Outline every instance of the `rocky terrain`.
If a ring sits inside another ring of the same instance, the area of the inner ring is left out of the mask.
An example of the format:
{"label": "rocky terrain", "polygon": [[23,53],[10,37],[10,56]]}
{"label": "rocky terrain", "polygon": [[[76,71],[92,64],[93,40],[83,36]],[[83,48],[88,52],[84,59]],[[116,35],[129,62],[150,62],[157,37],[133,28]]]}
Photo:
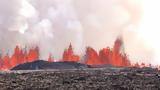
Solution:
{"label": "rocky terrain", "polygon": [[30,71],[32,70],[24,71],[26,70],[18,71],[14,71],[0,72],[0,90],[50,90],[160,90],[160,73],[157,69],[145,68],[139,69],[141,68],[125,68],[108,67],[104,68],[98,68],[78,69],[66,69],[60,70],[56,69],[52,70],[38,70]]}

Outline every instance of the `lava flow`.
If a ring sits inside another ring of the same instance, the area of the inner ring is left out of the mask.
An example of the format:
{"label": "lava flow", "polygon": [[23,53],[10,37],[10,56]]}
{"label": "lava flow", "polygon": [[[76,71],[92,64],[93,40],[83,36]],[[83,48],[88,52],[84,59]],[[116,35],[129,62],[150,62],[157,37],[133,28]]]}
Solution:
{"label": "lava flow", "polygon": [[[97,53],[93,48],[89,47],[87,47],[86,52],[84,56],[85,57],[83,61],[85,62],[83,62],[80,60],[82,60],[79,55],[74,54],[73,49],[71,43],[69,47],[69,48],[65,50],[63,54],[63,58],[60,60],[58,60],[62,62],[65,61],[71,62],[69,61],[76,62],[80,62],[80,61],[84,64],[93,65],[102,65],[109,64],[115,66],[132,67],[145,67],[146,65],[144,63],[140,64],[139,63],[133,64],[130,61],[127,56],[124,52],[122,48],[123,48],[123,42],[120,37],[115,42],[114,47],[112,49],[108,47],[106,48],[104,48]],[[40,56],[39,52],[39,48],[38,47],[32,48],[27,51],[28,50],[23,50],[18,46],[16,46],[14,51],[13,55],[9,56],[8,54],[0,56],[0,70],[7,70],[12,68],[19,64],[25,63],[28,62],[32,62],[36,60],[39,60],[39,56]],[[48,62],[54,62],[54,59],[51,54],[50,54],[48,58]]]}

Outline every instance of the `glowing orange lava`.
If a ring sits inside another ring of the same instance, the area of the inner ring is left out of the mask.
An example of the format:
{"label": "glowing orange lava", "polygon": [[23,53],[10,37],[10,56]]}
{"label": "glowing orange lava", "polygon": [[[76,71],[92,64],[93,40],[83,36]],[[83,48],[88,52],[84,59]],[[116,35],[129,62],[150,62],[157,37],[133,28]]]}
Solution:
{"label": "glowing orange lava", "polygon": [[28,62],[32,62],[39,59],[39,51],[38,47],[30,49],[28,53],[26,50],[22,50],[19,46],[16,46],[14,51],[13,55],[9,56],[8,54],[3,56],[0,56],[0,70],[5,70],[10,69],[15,66],[19,64],[25,63]]}
{"label": "glowing orange lava", "polygon": [[71,43],[69,47],[69,48],[65,50],[63,54],[63,58],[62,61],[72,61],[77,62],[81,59],[80,58],[79,56],[74,54]]}
{"label": "glowing orange lava", "polygon": [[[123,43],[120,37],[115,41],[114,46],[112,49],[108,47],[106,48],[104,48],[97,53],[97,51],[90,47],[87,47],[85,56],[84,57],[84,62],[81,61],[83,64],[94,65],[102,65],[109,64],[115,66],[132,67],[150,67],[153,65],[145,65],[145,63],[140,63],[142,64],[136,63],[137,64],[132,64],[125,53],[124,54],[123,47]],[[8,54],[4,55],[0,55],[0,70],[6,70],[10,69],[19,64],[25,63],[28,62],[32,62],[36,60],[39,60],[39,56],[40,56],[39,52],[39,48],[38,47],[32,48],[31,47],[28,51],[26,50],[21,49],[19,46],[16,46],[13,54],[10,57]],[[58,60],[62,62],[65,61],[71,62],[69,61],[76,62],[80,62],[81,58],[80,57],[80,56],[75,54],[73,51],[72,45],[70,44],[68,49],[64,50],[63,56],[62,60]],[[50,54],[49,53],[48,62],[55,62],[55,61],[52,55]]]}
{"label": "glowing orange lava", "polygon": [[123,44],[121,39],[117,39],[115,42],[115,44],[113,48],[114,49],[106,48],[105,48],[99,51],[99,54],[93,49],[89,47],[87,48],[86,55],[86,64],[93,65],[99,65],[106,64],[110,64],[114,66],[124,66],[128,67],[132,65],[131,64],[125,53],[121,53],[120,50],[121,52],[122,44]]}

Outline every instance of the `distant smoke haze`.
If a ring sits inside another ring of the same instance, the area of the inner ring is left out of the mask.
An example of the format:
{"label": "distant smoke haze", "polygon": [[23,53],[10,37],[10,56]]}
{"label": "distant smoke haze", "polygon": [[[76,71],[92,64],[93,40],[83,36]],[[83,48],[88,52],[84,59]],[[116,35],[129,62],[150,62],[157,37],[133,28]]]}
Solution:
{"label": "distant smoke haze", "polygon": [[107,46],[112,47],[115,40],[119,35],[123,36],[125,49],[131,60],[137,61],[142,60],[147,60],[143,62],[149,62],[150,59],[152,59],[152,51],[144,47],[144,45],[142,41],[136,38],[136,34],[134,30],[141,17],[141,8],[138,2],[134,2],[137,0],[0,0],[0,43],[1,41],[0,47],[2,51],[6,53],[9,49],[11,53],[16,44],[22,47],[26,46],[31,47],[35,45],[39,45],[40,49],[41,58],[46,58],[51,52],[55,57],[56,59],[60,59],[64,49],[67,48],[70,42],[73,44],[74,49],[77,54],[83,55],[86,46],[90,46],[98,50]]}

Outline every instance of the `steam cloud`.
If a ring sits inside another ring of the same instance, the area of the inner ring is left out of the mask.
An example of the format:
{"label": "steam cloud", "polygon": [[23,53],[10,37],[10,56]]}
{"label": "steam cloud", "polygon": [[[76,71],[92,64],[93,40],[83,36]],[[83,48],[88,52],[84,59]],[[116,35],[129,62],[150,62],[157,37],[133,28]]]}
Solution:
{"label": "steam cloud", "polygon": [[17,44],[23,47],[28,46],[33,47],[31,46],[38,45],[40,49],[41,58],[47,58],[50,52],[55,56],[56,60],[60,58],[62,54],[64,49],[68,46],[70,42],[73,44],[75,52],[82,55],[85,49],[85,46],[90,46],[98,50],[101,48],[109,46],[112,47],[115,40],[117,36],[122,35],[124,40],[125,49],[131,60],[137,61],[142,60],[146,60],[145,62],[150,63],[149,59],[152,59],[152,51],[145,48],[142,41],[136,38],[136,34],[134,30],[138,22],[141,15],[141,8],[139,4],[135,2],[137,0],[0,0],[0,40],[1,44],[0,45],[0,49],[4,52],[8,52],[8,50],[12,50]]}

